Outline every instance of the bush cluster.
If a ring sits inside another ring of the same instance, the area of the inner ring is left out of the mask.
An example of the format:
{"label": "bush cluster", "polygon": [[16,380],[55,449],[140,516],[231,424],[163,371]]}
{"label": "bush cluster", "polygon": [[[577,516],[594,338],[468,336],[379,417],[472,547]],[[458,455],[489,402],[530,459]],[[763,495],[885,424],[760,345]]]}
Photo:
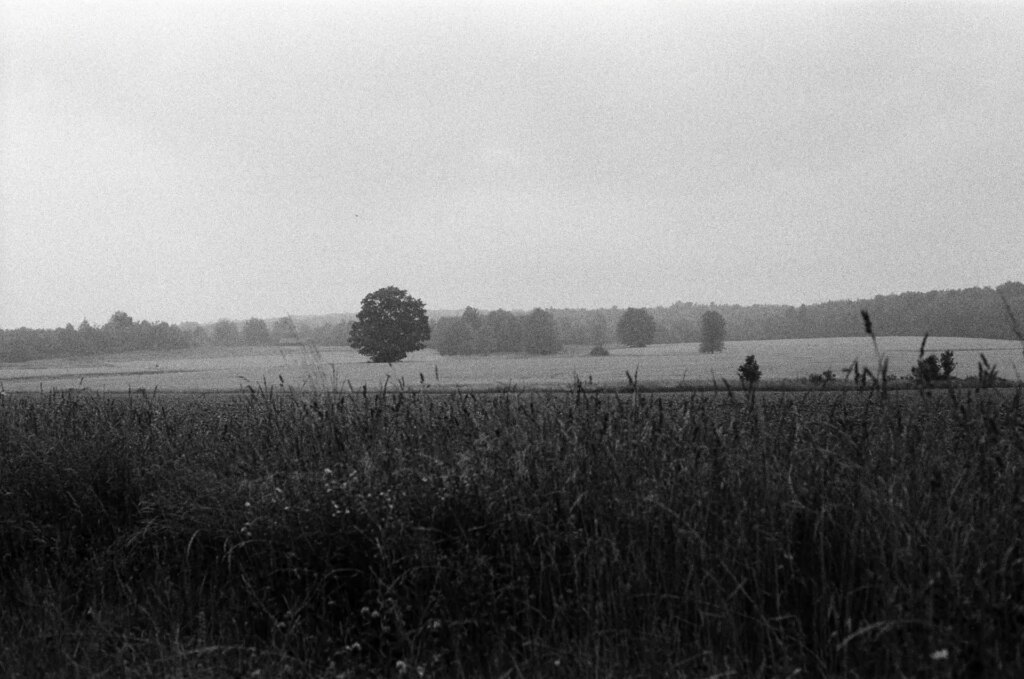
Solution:
{"label": "bush cluster", "polygon": [[562,344],[554,317],[551,312],[537,308],[525,316],[498,309],[485,315],[472,307],[468,307],[460,317],[448,317],[439,319],[432,332],[434,348],[442,355],[462,355],[504,353],[554,354],[561,350]]}

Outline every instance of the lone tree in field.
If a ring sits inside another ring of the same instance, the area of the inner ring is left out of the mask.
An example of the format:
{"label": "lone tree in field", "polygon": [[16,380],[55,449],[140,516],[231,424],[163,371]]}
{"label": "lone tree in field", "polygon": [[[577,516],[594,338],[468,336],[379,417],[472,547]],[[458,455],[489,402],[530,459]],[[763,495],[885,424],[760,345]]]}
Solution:
{"label": "lone tree in field", "polygon": [[376,363],[393,363],[401,360],[410,352],[422,349],[425,341],[430,338],[430,328],[423,302],[410,296],[406,291],[390,285],[369,294],[363,298],[356,322],[352,325],[349,336],[349,345]]}
{"label": "lone tree in field", "polygon": [[619,341],[630,347],[643,347],[653,342],[656,326],[653,316],[645,308],[631,308],[626,310],[619,320],[616,329]]}
{"label": "lone tree in field", "polygon": [[701,317],[700,340],[700,347],[699,349],[701,353],[712,353],[724,350],[725,328],[725,321],[721,314],[713,310],[708,310]]}

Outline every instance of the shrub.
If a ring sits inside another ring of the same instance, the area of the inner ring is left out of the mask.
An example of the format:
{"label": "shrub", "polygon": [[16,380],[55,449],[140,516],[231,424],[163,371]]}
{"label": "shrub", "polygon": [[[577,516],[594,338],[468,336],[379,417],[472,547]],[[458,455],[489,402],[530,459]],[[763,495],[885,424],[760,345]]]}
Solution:
{"label": "shrub", "polygon": [[749,355],[743,364],[738,368],[737,372],[741,383],[747,386],[753,386],[761,379],[761,371],[754,355]]}

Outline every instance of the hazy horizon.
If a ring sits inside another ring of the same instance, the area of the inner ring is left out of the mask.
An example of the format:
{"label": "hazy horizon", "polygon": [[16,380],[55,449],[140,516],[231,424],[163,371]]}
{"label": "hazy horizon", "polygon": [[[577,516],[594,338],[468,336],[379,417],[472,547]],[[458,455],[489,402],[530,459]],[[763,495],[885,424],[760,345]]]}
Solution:
{"label": "hazy horizon", "polygon": [[433,309],[622,308],[696,304],[806,304],[905,292],[982,287],[1021,280],[1024,202],[1024,5],[1008,3],[699,3],[225,2],[148,4],[0,1],[0,329],[104,322],[118,309],[138,319],[173,322],[354,313],[364,295],[388,284],[401,287]]}

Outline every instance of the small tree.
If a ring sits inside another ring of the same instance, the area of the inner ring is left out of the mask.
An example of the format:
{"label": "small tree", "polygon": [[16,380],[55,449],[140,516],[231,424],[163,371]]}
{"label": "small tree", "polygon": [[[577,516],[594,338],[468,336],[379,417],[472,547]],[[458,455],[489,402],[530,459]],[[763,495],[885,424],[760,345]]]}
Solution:
{"label": "small tree", "polygon": [[745,386],[752,387],[761,379],[761,371],[754,355],[748,355],[744,363],[739,367],[737,372],[741,383]]}
{"label": "small tree", "polygon": [[262,319],[253,317],[246,321],[243,326],[242,333],[243,340],[246,345],[255,346],[261,346],[271,344],[271,337],[267,323]]}
{"label": "small tree", "polygon": [[131,316],[123,311],[116,311],[102,328],[106,332],[123,332],[131,329],[134,322]]}
{"label": "small tree", "polygon": [[941,380],[949,380],[956,366],[952,350],[946,350],[938,357],[934,354],[919,358],[916,366],[911,371],[912,375],[918,382],[929,383]]}
{"label": "small tree", "polygon": [[361,309],[350,331],[348,344],[364,355],[369,356],[371,361],[377,363],[393,363],[405,358],[409,352],[421,349],[430,337],[430,328],[423,301],[410,296],[406,291],[390,285],[369,294],[361,301]]}
{"label": "small tree", "polygon": [[725,321],[721,314],[713,310],[708,310],[701,317],[700,340],[700,353],[712,353],[724,350],[725,328]]}
{"label": "small tree", "polygon": [[438,320],[432,332],[433,340],[433,347],[442,355],[467,355],[474,352],[474,334],[472,328],[465,318],[455,317],[446,317]]}
{"label": "small tree", "polygon": [[599,311],[593,311],[588,314],[585,321],[587,337],[588,342],[596,347],[601,347],[607,340],[607,321],[603,313]]}
{"label": "small tree", "polygon": [[945,350],[940,357],[940,366],[942,370],[942,378],[947,380],[951,378],[951,374],[955,370],[956,364],[952,350]]}
{"label": "small tree", "polygon": [[214,343],[223,346],[231,346],[239,344],[240,338],[240,334],[236,323],[227,319],[221,319],[214,324],[212,333]]}
{"label": "small tree", "polygon": [[651,343],[654,338],[656,326],[653,316],[645,309],[632,307],[627,309],[620,318],[616,328],[619,341],[631,347],[642,347]]}
{"label": "small tree", "polygon": [[462,320],[475,332],[480,330],[484,322],[484,318],[477,309],[471,306],[467,306],[462,315]]}
{"label": "small tree", "polygon": [[911,371],[914,378],[919,382],[927,384],[944,378],[939,359],[935,354],[930,354],[926,357],[919,359],[916,366]]}
{"label": "small tree", "polygon": [[532,354],[553,354],[558,352],[561,348],[554,317],[550,312],[536,308],[522,320],[522,348],[524,352]]}
{"label": "small tree", "polygon": [[509,353],[522,351],[523,330],[522,325],[522,318],[508,311],[500,309],[490,312],[485,318],[482,331],[486,346],[484,350],[488,352]]}

